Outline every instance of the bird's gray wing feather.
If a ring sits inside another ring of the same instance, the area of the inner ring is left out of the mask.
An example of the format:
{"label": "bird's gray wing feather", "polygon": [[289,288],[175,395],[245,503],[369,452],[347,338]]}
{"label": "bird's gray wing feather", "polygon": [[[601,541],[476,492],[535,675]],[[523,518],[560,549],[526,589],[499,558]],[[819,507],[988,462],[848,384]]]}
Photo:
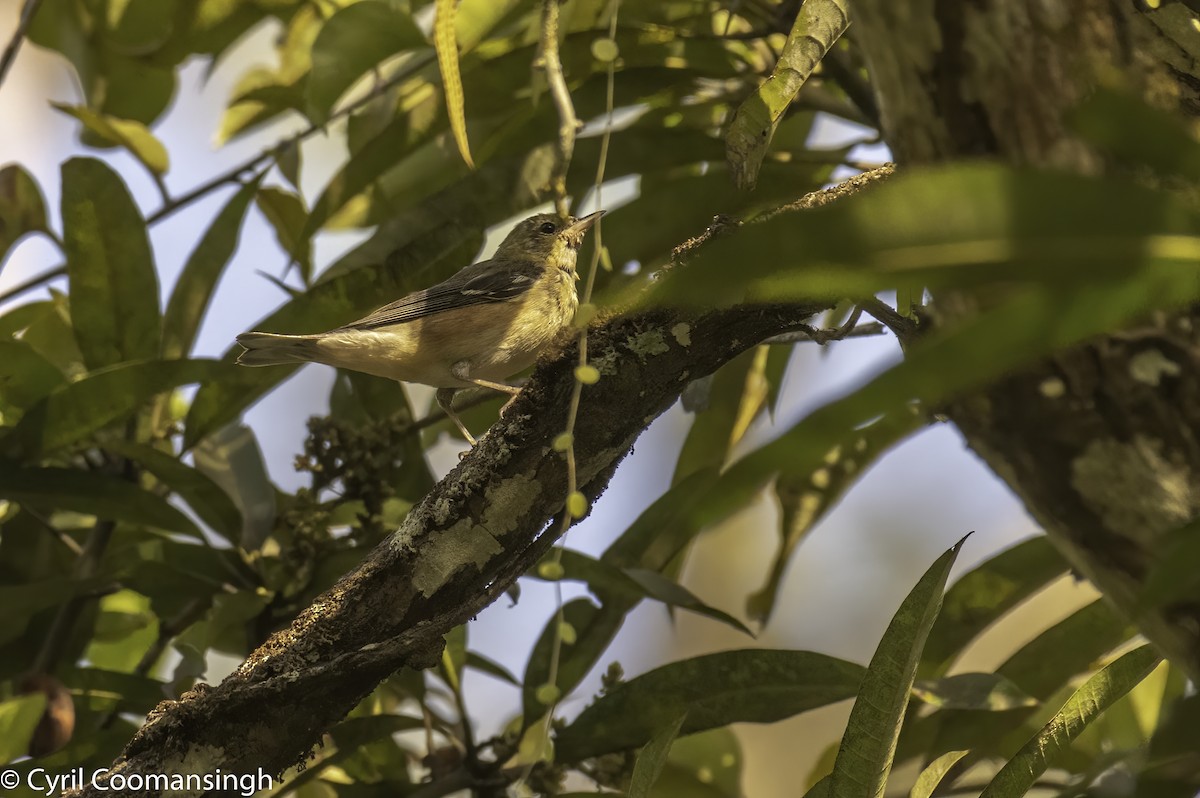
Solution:
{"label": "bird's gray wing feather", "polygon": [[465,268],[445,281],[428,289],[417,291],[380,308],[363,318],[339,329],[371,329],[414,321],[443,311],[481,304],[509,301],[526,293],[535,283],[540,270],[535,264],[508,264],[501,268],[491,260]]}

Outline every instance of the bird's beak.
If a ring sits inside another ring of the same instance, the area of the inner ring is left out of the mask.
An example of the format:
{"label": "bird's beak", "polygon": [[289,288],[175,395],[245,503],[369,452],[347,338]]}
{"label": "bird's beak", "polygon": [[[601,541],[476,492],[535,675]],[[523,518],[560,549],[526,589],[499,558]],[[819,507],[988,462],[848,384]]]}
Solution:
{"label": "bird's beak", "polygon": [[583,238],[586,233],[607,211],[601,210],[578,219],[570,225],[563,229],[562,234],[577,247],[582,243]]}

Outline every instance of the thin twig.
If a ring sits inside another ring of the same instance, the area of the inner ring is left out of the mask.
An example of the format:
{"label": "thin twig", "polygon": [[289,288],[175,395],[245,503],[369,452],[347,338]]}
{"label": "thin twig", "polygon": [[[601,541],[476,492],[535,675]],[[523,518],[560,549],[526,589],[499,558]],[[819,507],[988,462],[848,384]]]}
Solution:
{"label": "thin twig", "polygon": [[28,29],[43,0],[26,0],[21,15],[17,28],[0,58],[0,85],[2,85],[15,60],[23,41],[26,37]]}
{"label": "thin twig", "polygon": [[[80,613],[90,598],[76,594],[59,607],[31,669],[35,673],[49,673],[54,670],[71,636]],[[72,576],[76,582],[95,576],[99,569],[101,559],[115,529],[115,523],[111,521],[98,521],[90,531],[81,555],[76,561]]]}
{"label": "thin twig", "polygon": [[543,0],[541,46],[541,53],[536,63],[545,73],[549,92],[556,107],[560,122],[556,144],[555,157],[551,178],[551,188],[554,194],[556,210],[560,216],[567,217],[569,210],[566,194],[566,178],[575,145],[576,136],[580,126],[564,75],[559,50],[559,0]]}
{"label": "thin twig", "polygon": [[832,330],[822,330],[813,328],[801,329],[771,337],[762,341],[763,344],[772,345],[791,344],[805,342],[815,342],[823,344],[833,340],[844,340],[852,338],[872,337],[884,334],[888,330],[882,323],[876,322],[861,323],[844,332],[839,327]]}
{"label": "thin twig", "polygon": [[27,291],[37,288],[67,274],[67,266],[61,265],[33,277],[7,290],[0,294],[0,304]]}
{"label": "thin twig", "polygon": [[79,557],[83,555],[84,551],[80,545],[63,530],[56,527],[40,513],[26,506],[22,509],[48,532],[57,538],[74,556]]}
{"label": "thin twig", "polygon": [[902,346],[910,342],[915,336],[919,326],[916,320],[900,313],[875,297],[870,297],[859,301],[860,307],[887,327],[894,333]]}
{"label": "thin twig", "polygon": [[235,182],[245,174],[256,169],[267,161],[277,156],[288,148],[297,145],[314,134],[325,129],[328,124],[345,117],[376,99],[383,93],[409,77],[411,71],[402,69],[368,93],[334,112],[323,124],[314,123],[297,133],[275,144],[259,154],[224,172],[185,194],[166,203],[146,219],[147,225],[153,225],[225,184]]}

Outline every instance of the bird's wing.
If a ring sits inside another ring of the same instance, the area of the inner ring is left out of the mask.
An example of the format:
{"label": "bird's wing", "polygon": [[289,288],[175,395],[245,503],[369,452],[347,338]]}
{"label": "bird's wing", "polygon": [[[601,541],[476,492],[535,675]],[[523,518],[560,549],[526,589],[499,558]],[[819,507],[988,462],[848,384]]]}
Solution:
{"label": "bird's wing", "polygon": [[536,282],[540,269],[534,264],[507,263],[501,266],[490,260],[465,268],[445,281],[428,289],[417,291],[378,309],[361,319],[340,329],[371,329],[414,321],[440,312],[474,305],[509,301],[527,292]]}

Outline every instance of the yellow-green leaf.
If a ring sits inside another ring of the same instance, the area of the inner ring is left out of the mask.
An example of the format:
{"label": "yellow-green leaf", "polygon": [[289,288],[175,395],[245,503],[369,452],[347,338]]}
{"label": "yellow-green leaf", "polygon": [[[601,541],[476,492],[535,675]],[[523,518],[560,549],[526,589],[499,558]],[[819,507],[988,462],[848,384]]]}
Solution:
{"label": "yellow-green leaf", "polygon": [[141,163],[153,173],[161,176],[169,170],[169,157],[165,147],[143,123],[102,114],[84,106],[74,106],[66,104],[51,103],[56,109],[79,120],[86,129],[105,142],[125,148]]}
{"label": "yellow-green leaf", "polygon": [[726,136],[727,156],[735,182],[741,189],[754,188],[763,158],[769,146],[776,127],[787,109],[828,50],[850,25],[846,0],[805,0],[797,16],[780,57],[771,75],[739,106]]}
{"label": "yellow-green leaf", "polygon": [[470,152],[466,128],[465,107],[465,99],[459,66],[455,21],[457,0],[437,0],[434,28],[435,47],[442,78],[447,110],[453,135],[463,160],[473,169],[474,165]]}

